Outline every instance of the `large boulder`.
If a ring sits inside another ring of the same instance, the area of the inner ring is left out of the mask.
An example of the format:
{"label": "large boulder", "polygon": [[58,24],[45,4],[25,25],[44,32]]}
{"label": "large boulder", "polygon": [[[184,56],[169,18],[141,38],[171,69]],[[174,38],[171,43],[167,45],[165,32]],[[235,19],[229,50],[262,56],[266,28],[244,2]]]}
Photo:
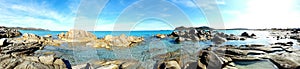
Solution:
{"label": "large boulder", "polygon": [[72,29],[67,32],[65,33],[58,34],[59,39],[64,40],[70,42],[88,42],[94,40],[98,39],[97,38],[93,33],[87,31],[81,30]]}
{"label": "large boulder", "polygon": [[219,58],[220,57],[213,52],[211,51],[202,50],[204,51],[200,51],[199,54],[198,67],[202,69],[221,69],[223,64],[224,64],[223,61]]}
{"label": "large boulder", "polygon": [[216,44],[223,44],[221,43],[228,41],[226,39],[220,36],[216,35],[211,39],[213,43],[214,42]]}

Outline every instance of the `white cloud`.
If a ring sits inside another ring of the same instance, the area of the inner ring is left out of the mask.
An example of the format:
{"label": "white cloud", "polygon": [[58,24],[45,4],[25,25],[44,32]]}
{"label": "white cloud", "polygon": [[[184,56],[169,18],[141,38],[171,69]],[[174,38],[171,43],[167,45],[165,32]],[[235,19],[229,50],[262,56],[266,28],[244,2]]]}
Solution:
{"label": "white cloud", "polygon": [[[1,10],[0,17],[1,18],[0,23],[1,25],[8,26],[28,27],[32,27],[48,29],[55,30],[66,30],[70,29],[73,25],[75,13],[70,13],[66,14],[58,12],[59,11],[52,10],[46,2],[39,3],[37,2],[13,2],[1,0],[0,2],[0,6]],[[71,11],[75,9],[69,8],[65,8],[67,9],[71,9]]]}
{"label": "white cloud", "polygon": [[295,27],[299,27],[300,23],[299,16],[300,18],[300,13],[294,9],[293,8],[295,7],[294,0],[283,1],[281,0],[253,0],[247,3],[248,6],[245,13],[238,15],[237,19],[236,19],[231,22],[224,24],[229,28],[243,27],[248,28],[269,28],[276,27],[280,28]]}

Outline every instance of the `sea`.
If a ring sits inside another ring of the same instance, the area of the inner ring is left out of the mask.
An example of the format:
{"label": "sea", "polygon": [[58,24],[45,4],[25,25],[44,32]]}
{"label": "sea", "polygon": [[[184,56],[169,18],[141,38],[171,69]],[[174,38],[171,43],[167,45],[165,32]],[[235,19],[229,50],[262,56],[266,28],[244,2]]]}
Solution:
{"label": "sea", "polygon": [[[98,38],[102,38],[106,35],[110,35],[117,36],[123,34],[130,36],[135,36],[144,37],[145,41],[135,46],[128,48],[116,47],[112,47],[112,49],[111,50],[100,48],[94,48],[88,47],[84,45],[74,46],[70,46],[70,43],[64,43],[60,45],[62,46],[47,46],[42,50],[40,50],[36,52],[37,54],[46,53],[48,52],[55,53],[57,57],[63,58],[69,61],[71,65],[73,65],[84,64],[88,62],[92,62],[98,60],[128,60],[126,59],[136,60],[140,62],[148,68],[149,68],[153,67],[156,62],[156,59],[152,59],[154,58],[158,55],[164,54],[169,52],[173,52],[179,50],[185,53],[190,55],[191,59],[195,59],[196,61],[197,56],[197,52],[212,45],[214,45],[214,43],[208,40],[209,41],[188,41],[179,43],[175,43],[175,39],[169,38],[161,39],[153,37],[157,34],[168,34],[172,33],[172,30],[158,30],[156,31],[89,31],[91,32],[97,36]],[[220,46],[225,45],[232,45],[237,46],[251,44],[257,44],[270,45],[268,44],[279,41],[272,37],[271,37],[269,31],[265,31],[243,30],[217,30],[217,32],[223,32],[226,34],[230,34],[239,35],[244,32],[248,32],[250,34],[254,33],[258,36],[256,39],[238,40],[230,40],[225,42]],[[243,61],[239,62],[235,62],[238,68],[247,69],[253,69],[253,68],[250,67],[257,67],[256,69],[274,69],[278,68],[272,63],[268,60],[264,60],[260,61],[255,61],[247,62]],[[52,35],[54,39],[57,39],[57,34],[64,33],[68,31],[48,31],[26,30],[21,30],[21,33],[32,33],[41,36],[48,35],[48,34]],[[284,40],[281,41],[291,41],[296,42],[296,41],[288,39]],[[261,66],[263,67],[258,67],[256,66]]]}

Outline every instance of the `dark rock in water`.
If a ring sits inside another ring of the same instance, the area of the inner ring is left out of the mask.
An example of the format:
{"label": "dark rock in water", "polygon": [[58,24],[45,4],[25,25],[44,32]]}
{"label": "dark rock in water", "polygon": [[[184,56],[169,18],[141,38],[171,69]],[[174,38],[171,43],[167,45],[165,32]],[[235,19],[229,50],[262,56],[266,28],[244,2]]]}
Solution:
{"label": "dark rock in water", "polygon": [[0,27],[0,38],[10,38],[17,37],[21,35],[22,35],[22,33],[16,29],[12,29],[5,27]]}
{"label": "dark rock in water", "polygon": [[250,36],[247,32],[243,32],[241,35],[241,36],[246,37],[250,37]]}
{"label": "dark rock in water", "polygon": [[253,32],[250,36],[251,37],[255,37],[256,36]]}

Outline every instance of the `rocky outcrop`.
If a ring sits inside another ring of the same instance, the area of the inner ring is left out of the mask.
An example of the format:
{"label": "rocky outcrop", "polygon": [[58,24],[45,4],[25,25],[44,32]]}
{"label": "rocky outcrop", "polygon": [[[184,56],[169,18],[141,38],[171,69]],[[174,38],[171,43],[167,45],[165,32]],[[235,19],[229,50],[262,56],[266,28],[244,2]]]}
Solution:
{"label": "rocky outcrop", "polygon": [[87,44],[87,45],[92,46],[98,48],[108,48],[108,49],[112,46],[125,47],[129,47],[141,42],[144,41],[144,38],[142,37],[126,36],[125,34],[121,34],[123,35],[117,36],[108,35],[101,39],[95,40],[88,43]]}
{"label": "rocky outcrop", "polygon": [[188,28],[184,27],[178,27],[168,36],[172,37],[176,37],[176,40],[174,40],[178,42],[183,41],[199,41],[210,40],[211,38],[211,33],[212,32],[199,29],[196,29],[192,27]]}
{"label": "rocky outcrop", "polygon": [[12,29],[5,27],[1,26],[3,27],[0,27],[0,38],[8,38],[17,37],[22,35],[23,34],[16,29]]}
{"label": "rocky outcrop", "polygon": [[58,38],[62,40],[64,40],[68,42],[87,42],[92,41],[97,39],[97,37],[93,34],[90,32],[82,30],[70,29],[72,30],[67,31],[69,32],[58,34]]}
{"label": "rocky outcrop", "polygon": [[68,68],[68,66],[66,62],[66,60],[55,57],[52,55],[35,56],[34,53],[34,52],[43,48],[44,47],[43,42],[39,42],[39,40],[33,40],[36,39],[41,39],[37,36],[32,34],[27,37],[26,33],[23,37],[19,38],[10,38],[6,40],[8,41],[4,41],[2,42],[6,44],[1,45],[0,50],[0,69],[63,69]]}

